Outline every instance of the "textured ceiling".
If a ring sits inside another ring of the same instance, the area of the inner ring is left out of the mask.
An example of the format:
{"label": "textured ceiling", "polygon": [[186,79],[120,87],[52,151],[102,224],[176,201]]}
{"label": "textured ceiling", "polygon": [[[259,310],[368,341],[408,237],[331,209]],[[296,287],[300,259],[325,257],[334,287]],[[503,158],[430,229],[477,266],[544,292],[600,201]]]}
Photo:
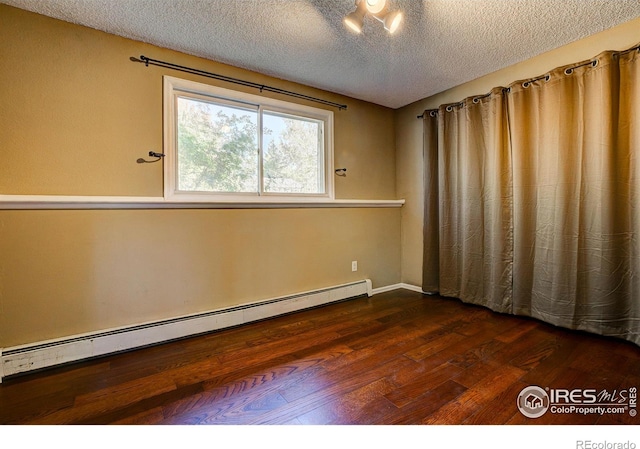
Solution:
{"label": "textured ceiling", "polygon": [[390,36],[375,19],[367,16],[362,34],[356,35],[345,29],[341,19],[354,9],[354,0],[6,0],[0,0],[3,3],[100,30],[350,96],[393,108],[397,108],[489,73],[640,16],[640,0],[389,0],[391,9],[402,9],[405,19],[399,31]]}

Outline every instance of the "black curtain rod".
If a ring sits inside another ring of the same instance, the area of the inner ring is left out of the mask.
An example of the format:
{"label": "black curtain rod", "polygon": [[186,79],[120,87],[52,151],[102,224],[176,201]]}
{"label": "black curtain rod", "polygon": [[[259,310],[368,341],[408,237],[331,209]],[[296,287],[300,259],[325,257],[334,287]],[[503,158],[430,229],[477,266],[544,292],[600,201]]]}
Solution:
{"label": "black curtain rod", "polygon": [[294,97],[300,99],[306,100],[338,108],[340,110],[347,110],[347,105],[337,103],[278,88],[226,76],[188,67],[178,65],[163,61],[152,59],[141,54],[140,58],[131,57],[130,60],[134,62],[144,63],[146,66],[153,65],[202,76],[228,82],[258,89],[262,92],[265,91]]}
{"label": "black curtain rod", "polygon": [[[571,75],[576,68],[582,67],[590,65],[595,68],[598,64],[597,56],[596,58],[569,66],[564,71],[565,75]],[[523,87],[528,87],[533,82],[544,79],[549,82],[550,76],[548,73],[546,74],[523,82]],[[636,51],[640,52],[640,45],[637,45],[626,50],[612,52],[614,56],[622,55],[631,52]],[[416,117],[419,119],[423,119],[428,111],[433,117],[434,112],[437,115],[438,109],[424,111],[426,112]],[[474,97],[473,101],[475,102],[479,99],[491,95],[491,93]],[[454,105],[456,106],[464,104],[461,102]],[[510,87],[504,89],[508,92],[510,91]]]}
{"label": "black curtain rod", "polygon": [[432,116],[433,116],[438,113],[438,110],[436,109],[430,109],[432,110],[427,110],[422,114],[417,116],[418,119],[421,119],[425,117],[426,113],[428,113]]}

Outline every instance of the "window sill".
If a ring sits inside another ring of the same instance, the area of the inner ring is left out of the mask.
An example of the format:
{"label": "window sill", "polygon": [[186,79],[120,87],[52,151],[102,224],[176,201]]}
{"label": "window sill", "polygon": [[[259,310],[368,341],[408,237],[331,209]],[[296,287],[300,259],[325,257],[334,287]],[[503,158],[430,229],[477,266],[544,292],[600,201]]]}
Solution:
{"label": "window sill", "polygon": [[93,196],[25,195],[0,195],[0,210],[82,210],[105,209],[278,209],[301,208],[398,208],[404,206],[405,200],[358,200],[346,199],[302,201],[298,199],[286,200],[272,200],[264,199],[257,201],[253,199],[226,201],[168,201],[161,197]]}

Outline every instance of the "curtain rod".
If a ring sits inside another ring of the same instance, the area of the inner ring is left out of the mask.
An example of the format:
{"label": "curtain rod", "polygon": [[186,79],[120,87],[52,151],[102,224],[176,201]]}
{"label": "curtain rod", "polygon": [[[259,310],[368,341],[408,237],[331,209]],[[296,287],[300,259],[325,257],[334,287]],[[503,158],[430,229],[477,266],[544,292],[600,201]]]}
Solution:
{"label": "curtain rod", "polygon": [[217,74],[158,60],[152,59],[141,54],[140,58],[130,57],[130,61],[142,63],[146,66],[153,65],[171,69],[215,79],[258,89],[262,92],[265,91],[294,97],[300,99],[306,100],[338,108],[340,110],[346,110],[348,105],[341,104],[318,98],[274,87],[235,78]]}
{"label": "curtain rod", "polygon": [[433,117],[433,116],[437,115],[438,110],[436,109],[430,109],[432,110],[427,110],[422,114],[417,116],[418,119],[420,119],[424,118],[426,113],[430,113],[428,114]]}
{"label": "curtain rod", "polygon": [[[576,68],[590,65],[595,68],[598,64],[598,55],[592,59],[579,63],[567,65],[564,71],[565,75],[571,75]],[[523,86],[527,87],[536,81],[544,79],[549,82],[550,77],[549,73],[523,82]],[[620,51],[612,51],[611,53],[618,56],[635,51],[640,51],[640,45],[637,45],[628,49]],[[429,113],[432,117],[438,113],[438,109],[430,109],[432,110],[427,110],[422,114],[417,116],[418,120],[424,118],[426,113]],[[489,96],[491,93],[474,97],[473,100],[475,103],[479,99]],[[454,105],[457,106],[464,104],[460,102]],[[510,91],[510,87],[504,89],[508,92]]]}

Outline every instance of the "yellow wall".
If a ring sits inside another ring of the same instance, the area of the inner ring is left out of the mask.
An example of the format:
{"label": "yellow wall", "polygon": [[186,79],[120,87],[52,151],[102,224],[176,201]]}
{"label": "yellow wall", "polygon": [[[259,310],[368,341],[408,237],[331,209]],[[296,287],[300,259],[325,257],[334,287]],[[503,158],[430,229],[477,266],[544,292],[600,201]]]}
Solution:
{"label": "yellow wall", "polygon": [[[400,209],[360,209],[0,211],[0,348],[224,307],[369,278],[376,287],[400,283]],[[394,110],[378,106],[108,34],[0,5],[0,128],[0,194],[53,195],[162,196],[162,165],[135,163],[151,151],[162,151],[162,76],[166,74],[229,88],[241,87],[129,61],[130,56],[146,56],[348,104],[347,111],[335,111],[335,166],[348,168],[348,177],[336,177],[336,197],[347,199],[396,199]],[[358,260],[358,273],[351,273],[351,260]]]}
{"label": "yellow wall", "polygon": [[543,75],[553,68],[589,59],[606,50],[623,50],[640,43],[640,17],[609,30],[573,43],[456,87],[396,110],[396,143],[397,195],[407,201],[402,209],[402,282],[421,286],[422,281],[423,205],[423,174],[422,170],[423,156],[423,121],[416,118],[427,109],[434,109],[443,104],[457,102],[470,96],[488,93],[493,87],[506,86],[516,81]]}

